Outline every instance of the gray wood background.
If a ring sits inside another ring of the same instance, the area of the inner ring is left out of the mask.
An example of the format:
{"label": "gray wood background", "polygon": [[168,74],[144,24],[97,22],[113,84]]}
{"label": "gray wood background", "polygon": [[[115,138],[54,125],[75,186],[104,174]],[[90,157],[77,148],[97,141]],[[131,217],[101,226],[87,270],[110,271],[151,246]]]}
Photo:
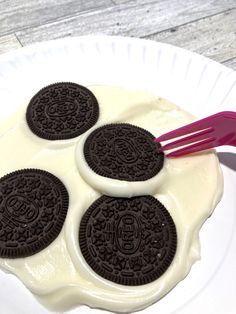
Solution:
{"label": "gray wood background", "polygon": [[33,43],[62,37],[92,34],[101,34],[120,35],[152,39],[158,41],[169,43],[194,51],[224,64],[236,71],[236,0],[119,0],[0,0],[0,54]]}

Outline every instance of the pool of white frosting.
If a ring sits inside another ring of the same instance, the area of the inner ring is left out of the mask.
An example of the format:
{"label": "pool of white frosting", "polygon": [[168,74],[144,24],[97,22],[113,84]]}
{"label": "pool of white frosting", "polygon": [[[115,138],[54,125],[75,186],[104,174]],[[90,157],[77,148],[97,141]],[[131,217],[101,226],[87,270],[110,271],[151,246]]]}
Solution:
{"label": "pool of white frosting", "polygon": [[[88,86],[99,101],[100,115],[97,124],[87,132],[75,139],[59,141],[50,141],[42,139],[33,134],[28,127],[25,118],[26,104],[22,105],[18,111],[9,118],[0,124],[0,144],[1,148],[0,161],[0,177],[17,169],[30,168],[37,168],[51,172],[63,182],[68,190],[70,199],[68,213],[63,229],[57,238],[45,249],[31,257],[12,259],[0,259],[0,266],[4,271],[14,273],[38,299],[44,305],[53,310],[63,311],[75,306],[82,304],[118,312],[129,312],[142,309],[160,299],[188,274],[194,262],[200,258],[199,230],[206,219],[210,216],[221,197],[223,189],[223,179],[217,156],[213,150],[200,153],[195,155],[172,159],[165,158],[164,166],[160,173],[153,178],[142,182],[128,182],[105,178],[95,174],[88,166],[83,156],[83,144],[89,134],[94,128],[109,123],[130,123],[145,129],[156,136],[194,120],[193,116],[171,103],[146,92],[138,91],[129,91],[121,88],[101,86]],[[81,218],[90,205],[103,194],[130,197],[138,195],[153,195],[165,206],[171,215],[176,225],[178,241],[176,254],[172,263],[165,273],[155,281],[146,285],[132,287],[120,285],[101,278],[86,263],[80,251],[78,240],[79,227]]]}

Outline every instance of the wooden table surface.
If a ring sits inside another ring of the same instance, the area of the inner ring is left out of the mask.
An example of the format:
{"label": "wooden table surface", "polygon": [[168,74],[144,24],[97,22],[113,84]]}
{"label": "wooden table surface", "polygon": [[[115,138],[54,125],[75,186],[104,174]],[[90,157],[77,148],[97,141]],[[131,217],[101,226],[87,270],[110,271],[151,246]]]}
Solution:
{"label": "wooden table surface", "polygon": [[118,0],[0,0],[0,54],[37,42],[70,36],[75,36],[91,34],[101,34],[120,35],[152,39],[158,41],[169,43],[194,51],[224,64],[236,71],[236,0]]}

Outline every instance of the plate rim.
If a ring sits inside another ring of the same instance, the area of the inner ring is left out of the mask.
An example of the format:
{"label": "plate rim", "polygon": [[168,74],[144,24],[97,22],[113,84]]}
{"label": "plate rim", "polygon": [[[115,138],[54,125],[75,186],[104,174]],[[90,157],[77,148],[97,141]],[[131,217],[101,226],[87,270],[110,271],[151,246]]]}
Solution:
{"label": "plate rim", "polygon": [[194,58],[199,58],[199,60],[207,62],[215,66],[221,67],[222,70],[230,72],[229,74],[235,74],[236,77],[236,71],[230,68],[225,65],[210,58],[193,51],[167,43],[159,41],[155,41],[151,39],[142,38],[125,36],[107,35],[82,35],[80,36],[71,36],[43,41],[30,44],[30,45],[19,47],[17,49],[6,52],[0,55],[0,62],[5,62],[10,61],[7,59],[15,58],[19,55],[29,53],[33,53],[39,49],[43,49],[55,46],[59,46],[63,44],[63,43],[67,44],[71,44],[75,42],[83,40],[87,41],[92,40],[108,40],[129,42],[147,45],[153,44],[157,46],[167,47],[181,51],[190,55],[194,56]]}

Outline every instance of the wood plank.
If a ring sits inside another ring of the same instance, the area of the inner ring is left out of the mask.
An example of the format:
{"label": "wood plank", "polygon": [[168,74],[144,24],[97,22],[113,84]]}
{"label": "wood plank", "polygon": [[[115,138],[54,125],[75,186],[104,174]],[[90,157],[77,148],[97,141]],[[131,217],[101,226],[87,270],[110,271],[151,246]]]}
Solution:
{"label": "wood plank", "polygon": [[14,32],[21,29],[44,24],[53,20],[72,15],[76,13],[88,10],[114,5],[111,0],[85,0],[81,1],[75,0],[31,0],[27,1],[23,0],[0,0],[0,35]]}
{"label": "wood plank", "polygon": [[10,34],[12,35],[8,35],[0,37],[0,54],[16,49],[22,47],[20,43],[14,34]]}
{"label": "wood plank", "polygon": [[224,65],[236,71],[236,57],[234,58],[233,58],[224,62]]}
{"label": "wood plank", "polygon": [[22,43],[26,45],[36,42],[63,37],[75,35],[96,34],[102,34],[122,35],[142,37],[173,27],[187,23],[200,18],[221,12],[225,10],[236,6],[236,0],[224,0],[220,1],[212,0],[189,0],[183,5],[182,1],[176,0],[155,1],[151,3],[143,0],[141,6],[140,1],[136,0],[128,3],[94,11],[77,14],[75,16],[51,23],[17,32],[17,35]]}
{"label": "wood plank", "polygon": [[201,54],[220,62],[236,57],[236,9],[234,9],[229,11],[191,23],[178,27],[173,28],[167,31],[148,36],[148,38],[159,41],[179,46]]}
{"label": "wood plank", "polygon": [[121,4],[130,2],[132,0],[112,0],[114,4]]}

